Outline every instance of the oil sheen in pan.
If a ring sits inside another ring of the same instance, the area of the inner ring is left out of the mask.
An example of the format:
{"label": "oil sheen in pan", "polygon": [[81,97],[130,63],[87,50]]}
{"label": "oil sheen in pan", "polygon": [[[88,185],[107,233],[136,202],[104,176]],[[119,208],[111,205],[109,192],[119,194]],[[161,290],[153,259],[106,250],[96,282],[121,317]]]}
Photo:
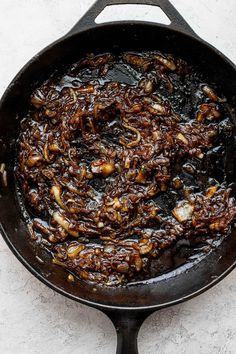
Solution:
{"label": "oil sheen in pan", "polygon": [[[165,251],[163,254],[152,267],[153,277],[150,273],[150,278],[131,281],[126,284],[126,286],[133,286],[137,285],[155,283],[164,279],[168,279],[176,276],[181,273],[186,271],[202,261],[208,254],[221,244],[226,237],[224,236],[217,239],[207,239],[207,242],[192,243],[188,240],[181,239],[174,248],[173,254],[170,250]],[[50,248],[50,243],[40,237],[36,240],[31,240],[29,237],[29,241],[32,247],[32,251],[35,252],[35,258],[40,262],[51,261],[51,257],[53,254]],[[24,197],[20,189],[19,182],[15,179],[16,191],[16,195],[18,202],[24,221],[29,225],[31,224],[33,215],[30,211],[28,211],[25,205]],[[68,274],[65,269],[65,279]],[[48,276],[48,271],[43,275]]]}

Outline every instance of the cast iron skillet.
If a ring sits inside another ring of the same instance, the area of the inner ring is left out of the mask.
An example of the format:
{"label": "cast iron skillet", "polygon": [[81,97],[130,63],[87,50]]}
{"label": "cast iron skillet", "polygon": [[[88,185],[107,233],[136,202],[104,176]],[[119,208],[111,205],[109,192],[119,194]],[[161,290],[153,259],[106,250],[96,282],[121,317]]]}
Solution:
{"label": "cast iron skillet", "polygon": [[[14,177],[15,140],[19,130],[19,123],[20,119],[28,109],[28,98],[31,92],[56,69],[76,61],[87,52],[102,53],[107,51],[112,52],[118,52],[128,50],[159,50],[176,54],[191,63],[198,65],[201,71],[206,74],[220,87],[230,102],[236,91],[236,68],[223,54],[199,38],[170,3],[166,0],[98,0],[87,13],[73,28],[67,35],[49,46],[29,61],[8,87],[0,103],[0,162],[6,162],[9,183],[7,188],[2,189],[0,201],[0,225],[2,234],[9,247],[26,268],[39,279],[53,289],[70,298],[98,309],[107,314],[114,324],[118,335],[118,342],[117,353],[137,354],[137,334],[142,323],[148,315],[157,310],[189,299],[199,294],[215,284],[230,272],[236,266],[236,233],[234,228],[230,236],[218,247],[206,257],[200,261],[188,264],[170,273],[158,277],[151,283],[127,287],[115,288],[97,287],[97,291],[93,291],[93,287],[85,283],[73,284],[66,282],[66,272],[59,267],[52,264],[50,256],[31,241],[25,220],[18,202]],[[169,26],[138,21],[130,22],[113,22],[97,25],[94,21],[100,12],[109,4],[139,3],[159,6],[166,14],[172,22]],[[231,152],[228,162],[229,172],[233,164],[233,156]],[[232,172],[228,176],[232,181]],[[39,256],[44,262],[39,261]]]}

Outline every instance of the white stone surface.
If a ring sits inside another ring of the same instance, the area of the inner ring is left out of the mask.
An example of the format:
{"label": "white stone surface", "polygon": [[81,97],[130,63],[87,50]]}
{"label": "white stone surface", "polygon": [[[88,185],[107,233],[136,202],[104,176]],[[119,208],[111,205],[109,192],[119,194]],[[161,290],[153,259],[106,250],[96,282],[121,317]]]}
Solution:
{"label": "white stone surface", "polygon": [[[67,354],[71,353],[88,354],[114,354],[116,342],[115,332],[109,320],[100,312],[65,298],[43,285],[28,272],[11,253],[0,237],[0,354],[18,353],[23,354]],[[234,271],[217,286],[195,299],[175,307],[157,312],[145,321],[139,335],[139,348],[141,354],[190,354],[234,354],[236,350],[236,272]],[[93,2],[93,0],[0,0],[0,96],[20,68],[36,53],[48,44],[67,32]],[[236,0],[172,0],[173,3],[199,35],[217,47],[235,62],[236,58],[236,41],[235,37],[236,27],[235,17],[236,13]],[[130,18],[136,17],[133,10]]]}

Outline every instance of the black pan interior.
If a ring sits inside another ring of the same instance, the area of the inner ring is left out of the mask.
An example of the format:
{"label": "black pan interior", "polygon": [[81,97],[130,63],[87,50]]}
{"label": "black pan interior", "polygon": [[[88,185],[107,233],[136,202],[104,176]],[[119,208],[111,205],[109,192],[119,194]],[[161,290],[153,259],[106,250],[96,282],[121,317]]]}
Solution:
{"label": "black pan interior", "polygon": [[[107,52],[119,53],[128,50],[142,51],[147,50],[158,50],[175,54],[198,67],[201,72],[209,77],[211,81],[216,83],[220,92],[221,90],[231,103],[236,90],[236,72],[234,66],[224,57],[215,50],[201,41],[158,25],[135,23],[137,24],[124,24],[102,25],[90,30],[60,40],[32,59],[15,79],[4,96],[0,108],[0,161],[7,164],[9,187],[0,191],[0,218],[4,236],[10,247],[22,262],[39,278],[55,289],[70,297],[103,307],[109,306],[134,308],[151,307],[159,307],[182,300],[216,281],[233,267],[236,259],[236,230],[232,229],[232,234],[214,251],[198,262],[191,263],[172,272],[157,278],[148,284],[136,285],[125,288],[115,288],[95,287],[82,282],[71,284],[66,281],[67,273],[56,265],[52,265],[50,256],[30,240],[26,224],[17,197],[14,179],[14,162],[15,140],[19,131],[19,122],[28,108],[28,98],[31,92],[54,72],[56,68],[63,71],[67,65],[71,64],[87,53],[92,52],[96,54]],[[228,155],[228,172],[230,181],[234,179],[233,168],[233,146],[230,141]]]}

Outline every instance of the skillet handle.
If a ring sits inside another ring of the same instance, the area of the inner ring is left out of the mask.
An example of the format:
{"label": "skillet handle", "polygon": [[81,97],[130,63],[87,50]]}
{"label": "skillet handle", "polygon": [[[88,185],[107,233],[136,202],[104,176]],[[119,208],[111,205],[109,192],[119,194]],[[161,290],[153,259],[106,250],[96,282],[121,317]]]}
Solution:
{"label": "skillet handle", "polygon": [[98,26],[95,22],[95,20],[99,14],[103,11],[106,6],[124,4],[136,4],[151,5],[160,7],[163,12],[167,15],[171,22],[170,25],[162,25],[172,29],[180,31],[196,37],[198,37],[196,33],[192,29],[184,19],[170,2],[169,0],[97,0],[89,9],[85,14],[75,25],[70,31],[67,35],[68,36],[75,34],[78,32],[89,29],[94,28]]}
{"label": "skillet handle", "polygon": [[104,312],[110,319],[115,327],[117,334],[117,347],[116,354],[138,354],[138,348],[137,341],[138,333],[143,322],[153,311],[146,312],[121,310],[117,311],[109,311],[105,310]]}

